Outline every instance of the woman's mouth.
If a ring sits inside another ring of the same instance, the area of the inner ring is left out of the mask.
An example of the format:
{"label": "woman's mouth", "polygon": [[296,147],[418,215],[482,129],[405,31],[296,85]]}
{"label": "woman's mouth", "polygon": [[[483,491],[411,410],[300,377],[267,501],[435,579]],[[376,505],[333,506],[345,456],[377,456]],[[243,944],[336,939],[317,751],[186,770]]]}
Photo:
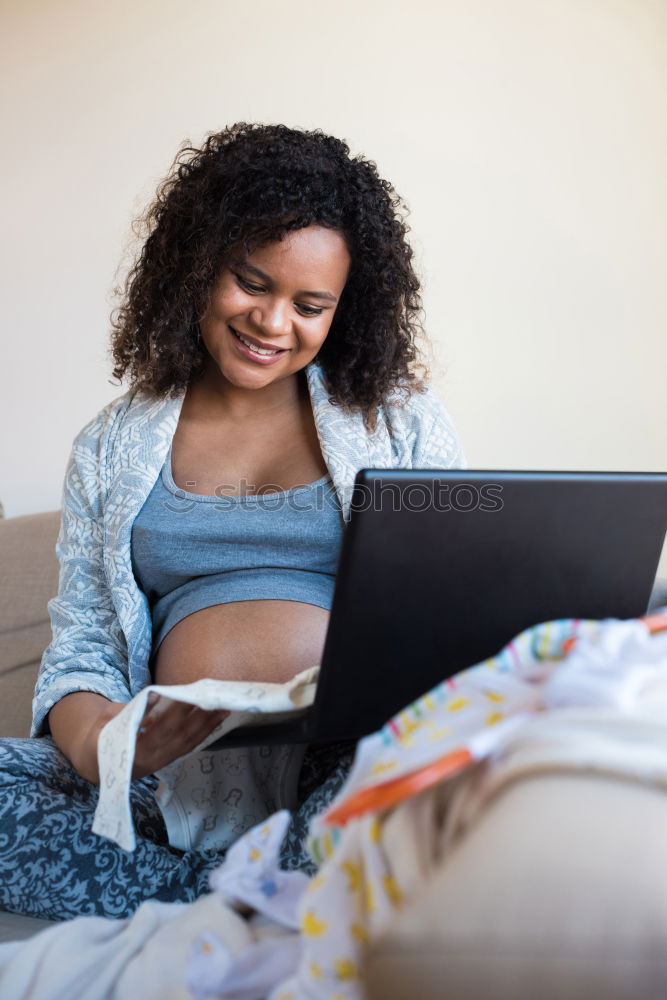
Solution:
{"label": "woman's mouth", "polygon": [[286,353],[286,349],[270,349],[258,348],[230,325],[229,328],[235,339],[238,350],[246,357],[250,358],[263,364],[269,364],[275,361],[284,353]]}

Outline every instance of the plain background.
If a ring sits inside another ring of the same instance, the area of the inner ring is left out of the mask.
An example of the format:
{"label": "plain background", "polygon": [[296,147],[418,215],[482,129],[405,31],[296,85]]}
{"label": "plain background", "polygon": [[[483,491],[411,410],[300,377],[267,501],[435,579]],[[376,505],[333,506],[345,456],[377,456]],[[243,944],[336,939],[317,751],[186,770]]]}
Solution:
{"label": "plain background", "polygon": [[278,122],[332,132],[378,163],[411,209],[412,240],[425,290],[426,324],[433,346],[433,380],[456,421],[471,468],[660,470],[666,466],[667,399],[663,390],[667,357],[667,4],[662,0],[346,0],[323,4],[309,0],[113,0],[5,0],[0,9],[2,124],[2,325],[0,496],[8,517],[58,507],[66,459],[76,431],[125,387],[111,384],[107,345],[112,289],[132,253],[132,220],[143,210],[184,139],[198,144],[207,133],[239,120]]}

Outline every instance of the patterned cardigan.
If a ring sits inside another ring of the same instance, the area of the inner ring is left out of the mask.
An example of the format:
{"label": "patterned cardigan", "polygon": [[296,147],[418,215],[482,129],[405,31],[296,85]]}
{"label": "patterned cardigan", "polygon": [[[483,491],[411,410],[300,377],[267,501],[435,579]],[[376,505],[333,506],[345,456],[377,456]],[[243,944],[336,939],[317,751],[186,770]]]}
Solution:
{"label": "patterned cardigan", "polygon": [[[60,698],[77,691],[93,691],[113,700],[127,702],[151,681],[148,669],[153,635],[149,603],[134,578],[131,555],[131,528],[158,476],[174,435],[184,397],[158,400],[141,391],[131,390],[109,404],[76,436],[67,468],[63,490],[61,527],[55,550],[60,563],[59,594],[49,602],[53,639],[43,654],[33,702],[32,736],[48,733],[47,713]],[[376,429],[368,433],[360,413],[349,414],[330,402],[319,365],[312,361],[305,370],[319,443],[346,520],[355,477],[360,468],[457,468],[465,464],[455,429],[432,389],[424,393],[413,392],[405,404],[396,396],[379,409]]]}

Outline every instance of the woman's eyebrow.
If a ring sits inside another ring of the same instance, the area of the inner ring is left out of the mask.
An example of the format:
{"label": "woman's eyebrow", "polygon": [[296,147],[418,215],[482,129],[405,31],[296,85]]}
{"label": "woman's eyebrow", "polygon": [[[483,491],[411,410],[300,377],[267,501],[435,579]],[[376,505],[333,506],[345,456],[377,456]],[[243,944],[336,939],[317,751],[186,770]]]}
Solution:
{"label": "woman's eyebrow", "polygon": [[[250,272],[263,281],[267,283],[271,282],[271,277],[255,266],[243,261],[234,261],[235,266]],[[325,291],[299,290],[297,293],[298,296],[305,296],[323,299],[336,303],[338,300],[332,293]]]}

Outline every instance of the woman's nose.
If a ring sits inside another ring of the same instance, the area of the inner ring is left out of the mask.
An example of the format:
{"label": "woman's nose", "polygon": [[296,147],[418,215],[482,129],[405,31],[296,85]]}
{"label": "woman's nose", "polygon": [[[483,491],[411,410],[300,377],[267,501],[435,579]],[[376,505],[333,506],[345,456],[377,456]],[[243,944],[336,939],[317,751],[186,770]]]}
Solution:
{"label": "woman's nose", "polygon": [[257,328],[269,336],[275,337],[288,334],[291,330],[291,319],[289,313],[289,304],[275,300],[262,307],[256,307],[251,317]]}

